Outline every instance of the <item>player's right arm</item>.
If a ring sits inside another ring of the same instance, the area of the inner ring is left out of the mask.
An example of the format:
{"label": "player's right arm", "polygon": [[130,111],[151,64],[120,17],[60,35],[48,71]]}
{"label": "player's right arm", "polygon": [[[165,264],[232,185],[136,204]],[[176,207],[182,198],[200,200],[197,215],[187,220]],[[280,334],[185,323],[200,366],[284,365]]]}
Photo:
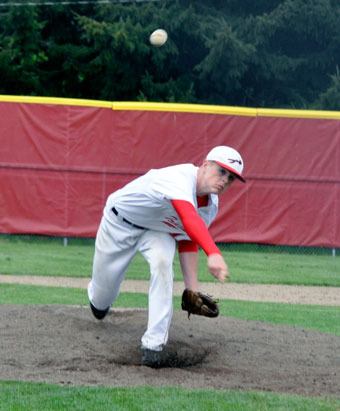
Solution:
{"label": "player's right arm", "polygon": [[209,272],[222,283],[229,275],[228,267],[223,258],[220,251],[213,240],[202,218],[198,214],[194,207],[190,202],[183,200],[170,200],[173,206],[182,222],[183,228],[193,242],[197,244],[204,250],[208,257],[207,263]]}
{"label": "player's right arm", "polygon": [[221,282],[224,282],[229,276],[229,270],[227,265],[224,259],[221,254],[212,254],[208,256],[208,260],[207,263],[209,272],[216,278]]}

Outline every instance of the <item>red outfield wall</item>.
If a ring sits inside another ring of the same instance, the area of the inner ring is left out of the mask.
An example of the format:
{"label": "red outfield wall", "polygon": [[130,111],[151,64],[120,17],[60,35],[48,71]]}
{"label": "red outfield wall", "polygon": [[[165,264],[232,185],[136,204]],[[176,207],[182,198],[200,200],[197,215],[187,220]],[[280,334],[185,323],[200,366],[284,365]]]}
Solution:
{"label": "red outfield wall", "polygon": [[93,102],[50,99],[13,98],[13,101],[0,101],[0,233],[30,233],[67,236],[94,236],[98,225],[107,195],[130,180],[150,169],[179,163],[192,162],[199,165],[208,151],[216,145],[231,145],[241,152],[245,162],[246,184],[237,183],[222,196],[219,215],[212,227],[212,234],[217,242],[249,242],[292,245],[340,247],[340,113],[273,110],[244,109],[210,106]]}

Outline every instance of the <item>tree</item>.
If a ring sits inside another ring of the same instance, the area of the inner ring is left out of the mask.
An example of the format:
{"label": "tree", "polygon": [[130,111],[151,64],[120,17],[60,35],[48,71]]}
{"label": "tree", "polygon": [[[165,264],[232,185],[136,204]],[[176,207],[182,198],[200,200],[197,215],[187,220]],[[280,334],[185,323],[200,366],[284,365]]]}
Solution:
{"label": "tree", "polygon": [[[145,2],[98,4],[62,4],[51,6],[19,7],[9,8],[2,16],[0,32],[0,72],[2,93],[98,99],[103,100],[144,100],[270,107],[314,108],[318,104],[327,105],[326,96],[336,93],[338,81],[333,75],[340,64],[340,8],[337,0],[243,0],[162,0],[158,2]],[[169,32],[169,41],[161,48],[152,47],[148,41],[149,34],[160,26]]]}
{"label": "tree", "polygon": [[5,22],[1,28],[0,39],[0,76],[1,80],[0,87],[2,93],[9,92],[13,94],[39,94],[43,92],[41,87],[38,67],[40,63],[46,60],[47,56],[42,47],[41,32],[44,26],[44,21],[39,21],[37,10],[31,7],[22,9],[13,7],[9,12],[6,19],[1,19]]}
{"label": "tree", "polygon": [[256,52],[245,76],[243,86],[247,90],[250,81],[253,86],[253,91],[248,100],[248,104],[284,107],[308,107],[329,82],[329,73],[332,73],[339,62],[340,51],[339,47],[340,31],[339,7],[334,6],[330,0],[287,0],[282,2],[271,12],[255,17],[251,16],[247,17],[241,30],[243,34],[256,48]]}
{"label": "tree", "polygon": [[155,101],[186,101],[195,99],[190,75],[178,60],[178,50],[174,37],[169,40],[166,47],[158,48],[150,46],[148,39],[151,32],[158,27],[164,27],[171,31],[177,17],[181,19],[183,13],[176,2],[163,2],[161,6],[153,3],[148,4],[118,5],[106,5],[98,6],[95,17],[81,16],[76,17],[82,32],[82,41],[93,51],[88,60],[87,80],[89,85],[95,85],[95,89],[90,90],[90,95],[100,94],[100,98],[114,100],[142,100],[151,99]]}
{"label": "tree", "polygon": [[340,110],[340,74],[338,66],[335,74],[330,76],[331,78],[331,84],[325,91],[321,93],[318,99],[314,105],[315,108],[329,110]]}

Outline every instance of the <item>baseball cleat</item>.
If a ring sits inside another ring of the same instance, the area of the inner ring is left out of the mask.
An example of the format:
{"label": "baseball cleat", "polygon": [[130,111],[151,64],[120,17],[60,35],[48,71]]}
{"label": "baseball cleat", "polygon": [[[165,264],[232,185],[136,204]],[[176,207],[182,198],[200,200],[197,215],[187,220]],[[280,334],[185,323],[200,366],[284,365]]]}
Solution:
{"label": "baseball cleat", "polygon": [[157,351],[145,348],[142,348],[142,359],[141,364],[152,368],[175,367],[178,365],[178,360],[177,356],[175,352],[171,352],[166,349],[161,351]]}
{"label": "baseball cleat", "polygon": [[110,307],[104,310],[100,310],[93,306],[91,302],[90,303],[91,310],[93,314],[96,319],[101,320],[106,316],[108,312]]}

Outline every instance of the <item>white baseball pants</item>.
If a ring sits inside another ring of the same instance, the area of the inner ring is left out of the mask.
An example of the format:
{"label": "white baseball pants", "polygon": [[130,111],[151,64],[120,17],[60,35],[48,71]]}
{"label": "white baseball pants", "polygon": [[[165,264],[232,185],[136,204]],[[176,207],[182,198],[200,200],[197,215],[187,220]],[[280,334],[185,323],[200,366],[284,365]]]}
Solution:
{"label": "white baseball pants", "polygon": [[119,294],[120,286],[130,262],[139,250],[150,266],[148,321],[147,329],[141,340],[142,347],[160,351],[167,342],[169,330],[173,312],[172,300],[173,290],[173,261],[176,247],[174,239],[167,233],[135,228],[111,212],[110,218],[103,216],[98,230],[96,239],[92,278],[88,286],[88,294],[90,302],[99,310],[104,310],[114,302]]}

